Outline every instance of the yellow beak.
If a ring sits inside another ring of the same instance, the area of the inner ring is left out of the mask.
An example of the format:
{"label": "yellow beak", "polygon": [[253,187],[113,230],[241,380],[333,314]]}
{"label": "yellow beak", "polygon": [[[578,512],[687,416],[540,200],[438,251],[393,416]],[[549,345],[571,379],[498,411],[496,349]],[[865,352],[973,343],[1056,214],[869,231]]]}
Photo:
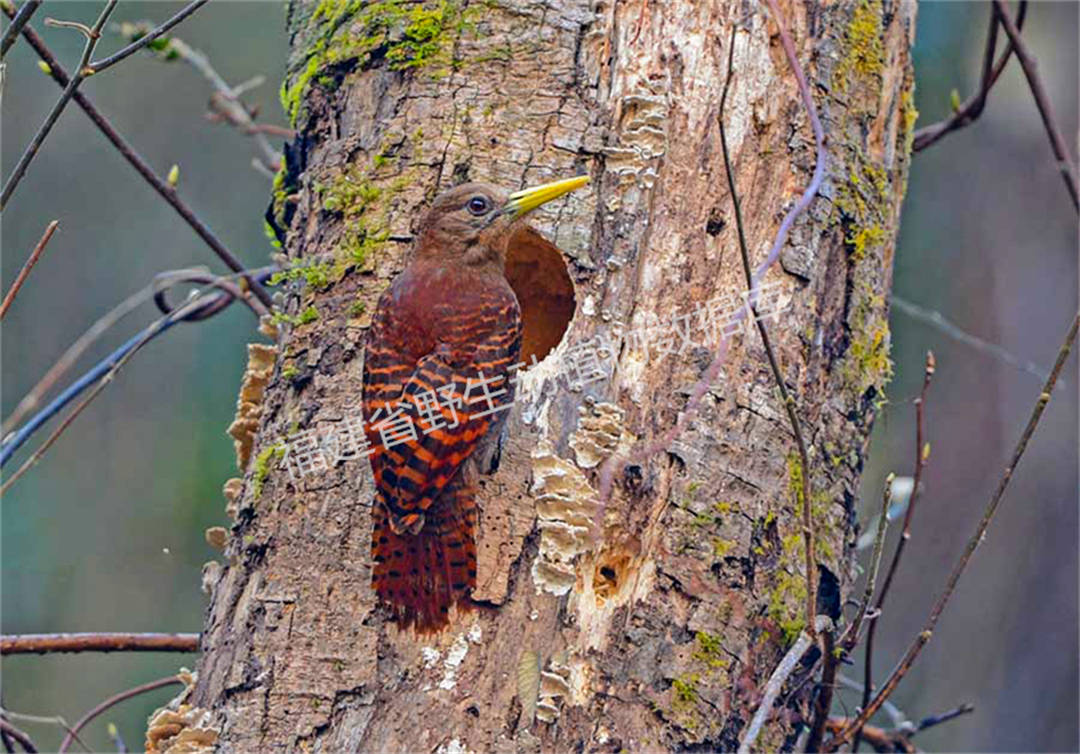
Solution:
{"label": "yellow beak", "polygon": [[548,202],[585,185],[589,182],[590,178],[586,175],[574,177],[520,190],[510,195],[505,211],[512,214],[516,217],[520,217]]}

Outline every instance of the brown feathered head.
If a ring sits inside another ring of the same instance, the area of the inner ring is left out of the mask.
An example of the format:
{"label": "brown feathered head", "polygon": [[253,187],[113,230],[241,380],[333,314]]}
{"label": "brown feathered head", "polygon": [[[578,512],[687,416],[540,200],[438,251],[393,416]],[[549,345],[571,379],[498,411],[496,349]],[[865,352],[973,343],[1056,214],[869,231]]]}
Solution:
{"label": "brown feathered head", "polygon": [[416,251],[417,257],[477,266],[496,264],[501,268],[505,260],[506,250],[515,223],[537,207],[586,184],[589,176],[579,176],[510,193],[486,183],[466,183],[450,189],[437,197],[421,221]]}

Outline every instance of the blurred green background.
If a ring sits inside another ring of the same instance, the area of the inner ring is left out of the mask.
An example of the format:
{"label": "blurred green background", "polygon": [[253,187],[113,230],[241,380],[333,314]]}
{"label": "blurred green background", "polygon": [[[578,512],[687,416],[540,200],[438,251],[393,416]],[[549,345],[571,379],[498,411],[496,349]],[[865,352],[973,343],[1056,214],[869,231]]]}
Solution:
{"label": "blurred green background", "polygon": [[[220,485],[234,473],[232,441],[226,436],[254,319],[237,306],[206,325],[180,325],[142,351],[52,449],[44,463],[19,482],[1,505],[2,629],[4,633],[102,630],[199,631],[206,599],[199,589],[199,566],[216,555],[203,541],[204,528],[225,523]],[[925,734],[918,742],[930,750],[1063,751],[1078,748],[1077,373],[1075,356],[998,518],[921,660],[893,699],[913,720],[971,701],[977,712]],[[914,157],[895,271],[895,293],[1047,369],[1077,302],[1077,236],[1074,216],[1021,72],[1011,63],[978,123]],[[3,290],[50,219],[60,218],[61,227],[8,317],[3,332],[2,408],[4,416],[88,323],[166,269],[219,262],[72,105],[64,114],[3,216]],[[933,451],[911,542],[878,636],[877,677],[882,679],[920,626],[951,565],[980,516],[1040,386],[1037,379],[894,309],[891,401],[875,429],[863,495],[872,507],[887,471],[910,475],[914,453],[913,407],[926,349],[933,348],[939,366],[926,411]],[[270,182],[250,167],[256,148],[248,137],[204,117],[211,89],[189,66],[139,56],[85,83],[84,90],[161,175],[179,164],[181,195],[246,265],[264,265],[272,251],[261,230]],[[17,656],[3,661],[3,703],[14,712],[62,715],[70,722],[107,695],[194,664],[194,655]],[[268,82],[245,97],[269,123],[283,123],[276,95],[287,51],[282,4],[216,0],[179,27],[177,35],[206,54],[232,85],[261,74]],[[915,58],[920,126],[946,116],[953,87],[965,97],[977,84],[988,4],[932,2],[920,4]],[[1025,35],[1034,49],[1067,140],[1077,133],[1077,4],[1032,2]],[[9,171],[58,94],[21,41],[9,54],[1,124],[3,171]],[[141,748],[146,715],[174,693],[171,688],[124,703],[88,727],[84,740],[106,749],[105,722],[117,722],[130,748]],[[78,60],[82,42],[74,31],[42,27],[46,14],[91,23],[100,3],[49,2],[33,24],[67,67]],[[113,20],[164,20],[181,4],[123,2]],[[155,316],[145,305],[93,351],[98,358]],[[47,749],[59,743],[58,729],[28,723],[23,726]],[[837,703],[853,709],[857,695],[844,692]],[[105,53],[121,46],[113,35],[99,47]]]}

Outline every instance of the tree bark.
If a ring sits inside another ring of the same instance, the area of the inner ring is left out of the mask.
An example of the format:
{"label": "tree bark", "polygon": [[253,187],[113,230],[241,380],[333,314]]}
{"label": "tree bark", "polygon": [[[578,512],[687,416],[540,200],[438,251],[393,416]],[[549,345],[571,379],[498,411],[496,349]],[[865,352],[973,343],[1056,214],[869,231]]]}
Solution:
{"label": "tree bark", "polygon": [[[759,264],[814,168],[814,140],[774,23],[761,4],[716,0],[414,3],[293,0],[288,15],[292,52],[282,99],[298,128],[268,214],[292,266],[275,350],[254,347],[235,426],[243,478],[226,485],[234,522],[223,566],[209,565],[203,576],[211,597],[196,681],[178,708],[184,719],[223,751],[473,751],[734,749],[783,650],[803,627],[805,588],[796,445],[756,330],[743,328],[734,338],[721,375],[679,437],[648,460],[617,464],[610,500],[600,500],[600,469],[611,456],[626,457],[674,425],[717,346],[698,325],[708,303],[746,290],[716,122],[732,24],[738,27],[726,121],[753,264]],[[419,214],[437,192],[468,179],[516,188],[585,172],[593,183],[541,213],[514,244],[527,345],[540,361],[523,372],[500,467],[481,481],[477,609],[458,613],[447,632],[421,637],[398,631],[375,602],[370,585],[371,477],[366,460],[349,460],[314,474],[289,474],[298,432],[331,433],[359,411],[364,335],[376,298],[403,266]],[[780,3],[826,131],[829,172],[766,279],[787,306],[768,326],[807,437],[821,589],[819,609],[835,616],[853,581],[854,504],[870,427],[890,374],[887,298],[914,120],[909,49],[914,33],[914,3],[894,0],[823,4],[794,0]],[[814,684],[790,696],[757,743],[763,751],[791,746]],[[590,342],[606,373],[602,380],[574,377]],[[169,729],[153,739],[162,752],[178,741]]]}

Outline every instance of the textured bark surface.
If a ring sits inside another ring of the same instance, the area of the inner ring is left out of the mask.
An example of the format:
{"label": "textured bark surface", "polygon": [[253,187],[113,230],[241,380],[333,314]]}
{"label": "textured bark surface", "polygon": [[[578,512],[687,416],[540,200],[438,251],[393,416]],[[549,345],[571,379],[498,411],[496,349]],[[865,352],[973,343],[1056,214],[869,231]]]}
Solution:
{"label": "textured bark surface", "polygon": [[[733,748],[786,644],[801,627],[805,589],[794,442],[756,331],[736,335],[722,374],[683,434],[664,451],[616,474],[612,499],[598,507],[599,468],[606,459],[656,437],[675,422],[716,346],[697,325],[705,302],[745,290],[716,122],[732,24],[738,24],[727,126],[754,263],[764,258],[784,214],[808,182],[815,158],[809,124],[773,23],[757,3],[692,0],[646,3],[493,1],[421,6],[389,3],[293,2],[289,15],[293,54],[283,97],[299,128],[271,210],[291,264],[321,265],[289,285],[275,362],[247,384],[246,426],[257,431],[243,481],[228,485],[235,519],[224,565],[204,573],[211,599],[197,679],[183,709],[226,750],[502,751]],[[528,235],[520,295],[533,342],[559,345],[523,375],[499,471],[481,480],[478,609],[458,616],[448,631],[421,639],[387,624],[370,591],[370,470],[362,459],[292,480],[276,449],[298,430],[328,431],[359,411],[364,333],[377,296],[402,267],[418,214],[435,193],[463,180],[484,180],[515,188],[584,172],[594,182],[534,217],[533,225],[562,255],[575,289],[572,308],[556,277],[528,263],[552,247]],[[915,28],[912,3],[781,3],[828,135],[828,175],[821,194],[796,224],[778,265],[767,275],[789,306],[769,327],[811,446],[813,504],[823,588],[834,601],[849,590],[854,499],[874,410],[890,372],[886,303],[913,124],[909,48]],[[576,346],[600,342],[610,376],[580,385],[568,374]],[[762,749],[779,749],[790,737],[812,687],[808,683],[758,741]],[[689,325],[690,344],[677,337],[678,323]],[[562,340],[560,309],[573,316]],[[653,338],[626,337],[651,326]]]}

